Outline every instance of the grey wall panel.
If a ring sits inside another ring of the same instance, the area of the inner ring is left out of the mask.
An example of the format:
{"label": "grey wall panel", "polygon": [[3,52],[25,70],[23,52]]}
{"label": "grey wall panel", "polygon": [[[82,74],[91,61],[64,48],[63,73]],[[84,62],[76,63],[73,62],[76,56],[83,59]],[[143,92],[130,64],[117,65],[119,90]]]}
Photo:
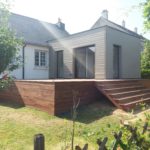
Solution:
{"label": "grey wall panel", "polygon": [[137,38],[128,34],[126,34],[117,30],[115,30],[109,27],[107,27],[106,32],[107,33],[106,36],[106,67],[106,78],[108,79],[112,79],[113,77],[113,45],[119,45],[121,48],[120,59],[120,78],[126,79],[127,78],[140,78],[140,54],[141,50],[140,39]]}

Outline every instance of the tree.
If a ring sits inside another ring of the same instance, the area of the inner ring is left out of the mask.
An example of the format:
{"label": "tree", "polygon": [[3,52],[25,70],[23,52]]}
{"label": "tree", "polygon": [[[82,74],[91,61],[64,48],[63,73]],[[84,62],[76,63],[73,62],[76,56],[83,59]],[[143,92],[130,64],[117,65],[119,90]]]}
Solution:
{"label": "tree", "polygon": [[145,40],[144,49],[144,50],[141,54],[141,76],[144,78],[150,78],[150,42],[148,39],[146,42]]}
{"label": "tree", "polygon": [[[150,78],[150,41],[148,40],[146,40],[144,44],[144,50],[141,55],[141,74],[143,78]],[[148,32],[150,29],[150,0],[147,0],[143,3],[142,4],[143,10],[144,24],[145,31]]]}
{"label": "tree", "polygon": [[[12,31],[9,27],[8,21],[9,17],[9,5],[8,0],[0,0],[0,74],[6,70],[12,71],[13,70],[17,68],[20,64],[20,58],[17,54],[21,45],[21,40],[19,39],[15,36],[15,32]],[[0,90],[7,88],[10,84],[12,80],[11,78],[4,75],[2,79],[0,79]]]}
{"label": "tree", "polygon": [[15,32],[10,29],[9,26],[8,22],[9,16],[9,2],[8,4],[7,0],[3,1],[3,2],[0,0],[0,74],[7,69],[11,71],[17,68],[19,64],[19,57],[17,57],[17,54],[21,45],[21,40],[16,37]]}
{"label": "tree", "polygon": [[143,6],[143,12],[144,22],[144,26],[147,31],[150,29],[150,0],[146,0],[146,2],[144,2],[142,6]]}

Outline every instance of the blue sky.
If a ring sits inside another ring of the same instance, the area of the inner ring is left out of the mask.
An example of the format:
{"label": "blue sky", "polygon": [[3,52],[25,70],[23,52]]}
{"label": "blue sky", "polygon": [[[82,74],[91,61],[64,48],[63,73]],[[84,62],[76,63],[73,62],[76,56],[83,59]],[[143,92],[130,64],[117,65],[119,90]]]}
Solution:
{"label": "blue sky", "polygon": [[[138,33],[142,34],[143,30],[143,24],[142,11],[139,9],[133,8],[133,6],[137,6],[139,3],[145,1],[143,0],[13,0],[12,3],[12,7],[11,11],[16,13],[35,18],[41,20],[53,23],[57,22],[59,16],[66,25],[66,29],[71,33],[79,32],[85,30],[89,29],[101,15],[101,13],[103,9],[107,9],[109,12],[109,20],[121,25],[122,20],[125,20],[126,24],[126,27],[133,31],[136,26],[138,29]],[[143,36],[145,36],[150,39],[150,35],[148,34],[147,34]]]}

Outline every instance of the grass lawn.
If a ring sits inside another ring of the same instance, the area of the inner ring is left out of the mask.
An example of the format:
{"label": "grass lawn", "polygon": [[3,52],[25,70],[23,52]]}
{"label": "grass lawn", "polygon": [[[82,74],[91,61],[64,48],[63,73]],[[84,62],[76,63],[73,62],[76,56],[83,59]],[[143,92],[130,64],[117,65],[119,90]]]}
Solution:
{"label": "grass lawn", "polygon": [[[65,145],[70,144],[71,138],[71,132],[72,122],[68,114],[64,114],[58,117],[48,115],[47,113],[30,108],[26,107],[22,107],[15,104],[4,103],[0,102],[0,150],[33,150],[33,138],[35,134],[40,133],[45,134],[46,150],[61,150]],[[115,108],[109,104],[97,102],[96,103],[85,106],[78,109],[78,113],[75,131],[75,144],[83,145],[88,142],[90,150],[96,149],[96,139],[103,138],[108,135],[109,139],[113,139],[113,131],[118,131],[118,127],[120,126],[120,120],[130,120],[135,119],[135,115],[128,113],[126,113],[120,110]],[[111,146],[112,143],[108,142],[108,146]]]}

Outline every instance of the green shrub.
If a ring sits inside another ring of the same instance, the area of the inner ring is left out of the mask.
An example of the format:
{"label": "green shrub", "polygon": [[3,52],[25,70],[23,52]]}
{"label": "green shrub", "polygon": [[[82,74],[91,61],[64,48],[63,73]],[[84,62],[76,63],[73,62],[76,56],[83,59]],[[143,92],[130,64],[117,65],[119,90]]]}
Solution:
{"label": "green shrub", "polygon": [[141,72],[141,77],[145,79],[150,79],[150,69],[142,69]]}
{"label": "green shrub", "polygon": [[3,90],[9,87],[11,84],[13,80],[13,78],[11,77],[5,77],[7,78],[0,79],[0,90]]}

